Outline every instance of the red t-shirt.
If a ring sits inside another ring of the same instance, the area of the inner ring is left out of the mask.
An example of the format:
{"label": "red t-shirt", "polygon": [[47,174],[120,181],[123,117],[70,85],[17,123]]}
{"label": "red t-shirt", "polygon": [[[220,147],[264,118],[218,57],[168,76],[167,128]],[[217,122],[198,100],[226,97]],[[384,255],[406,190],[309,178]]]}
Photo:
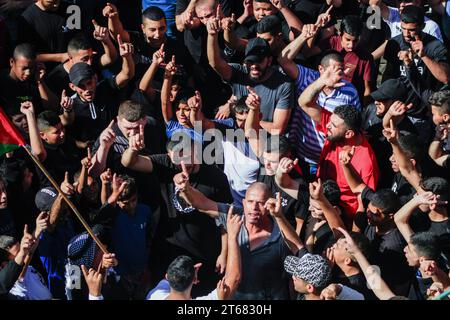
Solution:
{"label": "red t-shirt", "polygon": [[[343,170],[339,162],[339,154],[344,146],[326,140],[321,154],[317,176],[324,181],[330,179],[336,181],[340,188],[341,192],[341,206],[349,216],[352,220],[358,208],[357,196],[351,190],[344,175]],[[356,171],[360,176],[365,184],[373,190],[375,190],[379,179],[379,170],[375,155],[368,141],[363,137],[362,143],[355,148],[355,152],[351,162]],[[326,133],[326,126],[331,118],[332,113],[322,108],[321,123],[316,126],[318,130]]]}
{"label": "red t-shirt", "polygon": [[331,49],[340,52],[344,58],[344,69],[348,69],[350,71],[344,79],[352,83],[360,94],[364,94],[365,88],[364,81],[370,81],[374,70],[374,65],[373,56],[368,52],[362,48],[357,48],[351,52],[346,52],[341,45],[341,36],[336,35],[324,40],[320,42],[319,47],[323,51]]}

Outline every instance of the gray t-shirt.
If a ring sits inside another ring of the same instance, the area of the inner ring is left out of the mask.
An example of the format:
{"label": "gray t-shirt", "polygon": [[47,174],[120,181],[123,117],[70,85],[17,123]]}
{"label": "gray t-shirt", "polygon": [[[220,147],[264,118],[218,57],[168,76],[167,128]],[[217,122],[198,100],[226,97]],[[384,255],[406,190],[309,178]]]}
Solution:
{"label": "gray t-shirt", "polygon": [[246,66],[232,63],[230,65],[233,71],[229,83],[232,87],[233,93],[238,99],[249,94],[247,86],[253,87],[261,99],[261,106],[262,120],[264,121],[273,122],[273,115],[276,108],[283,109],[288,109],[294,106],[293,84],[290,79],[277,68],[273,66],[270,67],[273,71],[268,70],[267,72],[273,72],[271,76],[268,79],[261,83],[255,82],[249,78],[249,71]]}

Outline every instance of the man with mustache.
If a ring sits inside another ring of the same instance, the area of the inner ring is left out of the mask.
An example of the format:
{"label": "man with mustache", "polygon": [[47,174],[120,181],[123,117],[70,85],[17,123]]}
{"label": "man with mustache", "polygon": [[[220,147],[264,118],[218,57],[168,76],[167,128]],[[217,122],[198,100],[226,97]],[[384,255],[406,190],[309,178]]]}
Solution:
{"label": "man with mustache", "polygon": [[287,127],[291,112],[291,106],[293,105],[292,84],[288,77],[272,66],[272,59],[269,45],[267,41],[261,38],[254,38],[249,41],[245,51],[244,65],[228,63],[221,57],[218,39],[218,34],[222,28],[219,16],[219,12],[217,12],[216,17],[209,20],[207,24],[208,36],[207,45],[208,59],[211,66],[223,79],[231,85],[234,95],[239,99],[243,96],[250,94],[246,86],[253,87],[255,91],[261,98],[261,105],[262,121],[260,121],[260,126],[271,134],[283,134]]}

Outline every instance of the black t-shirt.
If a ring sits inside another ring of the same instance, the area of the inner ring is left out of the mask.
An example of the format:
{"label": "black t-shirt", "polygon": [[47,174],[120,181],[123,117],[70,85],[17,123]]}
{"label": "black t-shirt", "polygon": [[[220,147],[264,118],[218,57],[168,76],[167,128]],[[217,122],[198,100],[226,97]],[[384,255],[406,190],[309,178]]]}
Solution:
{"label": "black t-shirt", "polygon": [[[192,74],[194,62],[189,54],[186,47],[179,42],[168,37],[164,45],[165,57],[164,62],[167,63],[171,61],[172,55],[175,55],[177,68],[177,72],[175,76],[182,79],[182,83],[186,84],[187,80]],[[132,42],[135,48],[134,59],[136,66],[136,71],[135,80],[140,81],[145,73],[148,69],[153,60],[153,53],[160,49],[152,47],[148,44],[144,35],[142,32],[138,32],[130,31],[129,33],[131,42]],[[152,81],[152,87],[157,90],[161,90],[164,78],[165,68],[164,66],[160,66]]]}
{"label": "black t-shirt", "polygon": [[[112,172],[119,174],[126,174],[136,179],[136,181],[140,202],[150,205],[153,208],[158,207],[161,201],[159,185],[155,174],[151,173],[145,173],[132,170],[124,167],[121,163],[121,159],[123,154],[129,145],[128,140],[123,134],[116,123],[115,123],[112,128],[116,136],[114,142],[109,150],[106,162],[106,168],[110,168]],[[148,120],[144,130],[144,138],[146,147],[140,151],[140,154],[147,155],[161,153],[163,148],[163,137],[158,135],[158,124],[153,118],[148,118]],[[96,153],[100,145],[99,139],[97,139],[93,147],[93,154]]]}
{"label": "black t-shirt", "polygon": [[66,26],[65,9],[63,5],[60,5],[59,9],[55,12],[45,11],[41,10],[36,4],[31,4],[23,13],[19,20],[19,41],[20,43],[24,42],[33,44],[38,52],[49,53],[58,53],[65,52],[67,48],[67,42],[72,32]]}
{"label": "black t-shirt", "polygon": [[85,142],[88,141],[95,141],[102,131],[117,114],[119,100],[118,96],[120,88],[116,85],[115,76],[101,81],[97,84],[94,101],[92,102],[84,102],[78,95],[73,98],[73,108],[75,115],[75,119],[73,123],[69,128],[68,133],[76,140]]}
{"label": "black t-shirt", "polygon": [[404,178],[400,172],[396,172],[394,176],[392,183],[391,190],[395,192],[398,196],[402,205],[406,204],[409,200],[411,200],[416,193],[416,191],[412,185]]}
{"label": "black t-shirt", "polygon": [[366,301],[367,300],[375,300],[377,299],[373,292],[369,289],[367,285],[367,281],[363,273],[361,272],[359,273],[348,277],[343,274],[338,275],[333,279],[333,283],[338,283],[344,285],[357,291],[363,295]]}
{"label": "black t-shirt", "polygon": [[71,96],[76,93],[71,89],[69,85],[70,81],[69,74],[64,68],[64,64],[62,63],[58,65],[46,76],[45,81],[50,90],[58,97],[60,97],[63,90],[66,90],[66,95]]}
{"label": "black t-shirt", "polygon": [[[401,77],[399,76],[407,77],[407,73],[406,68],[402,61],[399,60],[398,55],[399,51],[411,49],[410,44],[405,41],[402,34],[401,34],[389,40],[386,46],[384,57],[387,62],[386,70],[391,73],[383,75],[383,80],[391,79]],[[422,33],[421,36],[424,47],[424,51],[427,57],[428,57],[436,62],[447,62],[448,59],[447,54],[447,50],[443,44],[434,37],[426,33]],[[421,58],[414,56],[414,61],[423,83],[427,84],[427,88],[437,91],[443,84],[438,81],[431,73],[431,72]]]}
{"label": "black t-shirt", "polygon": [[[327,4],[325,0],[294,0],[289,3],[288,6],[302,22],[304,24],[315,24],[319,15],[322,13],[325,13],[329,6]],[[335,9],[331,9],[331,21],[324,27],[330,27],[336,23],[335,13]]]}
{"label": "black t-shirt", "polygon": [[[175,188],[172,177],[181,171],[172,162],[167,154],[151,155],[154,171],[159,179],[163,198],[168,210],[168,228],[166,236],[167,241],[172,244],[186,250],[199,259],[213,261],[215,260],[220,252],[221,245],[220,240],[220,229],[216,227],[215,221],[206,215],[195,210],[189,213],[178,212],[175,207],[173,201],[175,193]],[[201,164],[198,172],[190,174],[189,182],[194,188],[198,190],[211,200],[222,203],[232,203],[232,198],[228,182],[226,176],[215,166]]]}
{"label": "black t-shirt", "polygon": [[20,114],[20,106],[22,102],[28,101],[32,101],[35,109],[35,114],[39,114],[42,110],[42,106],[40,94],[36,83],[33,76],[29,80],[25,81],[14,80],[14,79],[10,77],[10,69],[3,69],[0,74],[0,105],[9,116]]}
{"label": "black t-shirt", "polygon": [[403,251],[406,245],[406,242],[400,232],[397,228],[393,229],[386,234],[380,235],[376,233],[376,227],[368,225],[364,232],[370,243],[370,248],[371,256],[369,260],[371,263],[380,267],[383,278],[395,294],[404,296],[408,294],[409,287],[413,278],[413,269],[409,267]]}
{"label": "black t-shirt", "polygon": [[296,225],[296,218],[304,220],[308,217],[309,199],[309,195],[308,186],[306,182],[299,176],[295,178],[300,184],[298,195],[298,200],[293,198],[282,190],[277,184],[275,180],[275,176],[263,175],[260,174],[257,181],[266,184],[271,190],[274,196],[279,192],[281,192],[282,204],[284,214],[288,220],[295,229]]}
{"label": "black t-shirt", "polygon": [[[66,170],[69,174],[71,180],[73,176],[81,167],[81,157],[80,157],[74,140],[66,136],[64,143],[58,146],[48,145],[45,141],[43,142],[47,153],[46,159],[42,162],[44,166],[57,183],[61,183],[64,179]],[[37,172],[39,179],[41,188],[51,186],[50,182],[42,172],[42,171],[37,168]]]}

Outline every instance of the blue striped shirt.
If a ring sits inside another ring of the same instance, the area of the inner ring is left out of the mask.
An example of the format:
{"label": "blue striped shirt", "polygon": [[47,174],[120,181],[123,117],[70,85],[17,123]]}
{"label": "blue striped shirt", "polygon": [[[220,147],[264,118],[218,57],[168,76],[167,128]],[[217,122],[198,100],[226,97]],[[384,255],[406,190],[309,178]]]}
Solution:
{"label": "blue striped shirt", "polygon": [[[321,132],[317,131],[315,122],[298,106],[298,101],[293,115],[289,133],[289,137],[297,157],[303,158],[308,162],[314,164],[318,163],[325,139],[325,135]],[[354,105],[357,110],[361,111],[361,107],[357,90],[350,82],[343,80],[346,84],[342,87],[336,88],[330,95],[326,95],[322,90],[320,93],[317,101],[318,105],[331,112],[338,106],[347,104]],[[297,97],[312,83],[320,77],[320,72],[298,65],[299,74],[296,80],[296,91]]]}

